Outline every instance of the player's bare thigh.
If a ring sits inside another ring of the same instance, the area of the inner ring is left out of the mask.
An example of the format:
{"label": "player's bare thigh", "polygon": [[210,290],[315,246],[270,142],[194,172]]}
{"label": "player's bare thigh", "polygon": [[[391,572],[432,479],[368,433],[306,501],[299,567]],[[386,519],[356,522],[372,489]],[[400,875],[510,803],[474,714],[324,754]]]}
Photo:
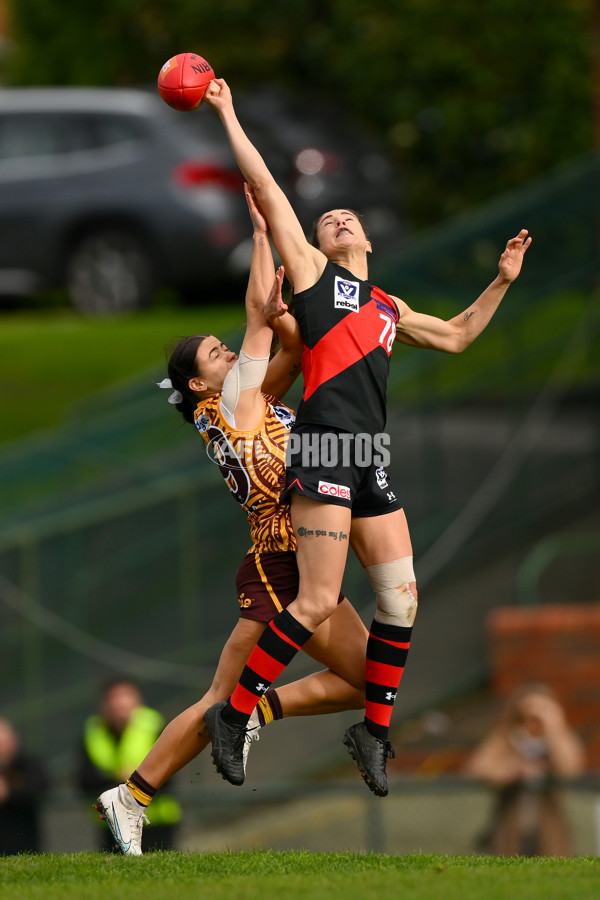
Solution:
{"label": "player's bare thigh", "polygon": [[342,582],[348,550],[351,519],[351,512],[348,508],[315,500],[293,493],[291,501],[291,517],[298,544],[297,557],[299,576],[299,591],[297,599],[290,605],[289,610],[305,627],[312,631],[335,610]]}
{"label": "player's bare thigh", "polygon": [[350,538],[351,546],[364,569],[370,566],[393,561],[399,558],[413,555],[412,545],[406,517],[404,510],[400,509],[390,513],[368,517],[356,517],[352,519]]}

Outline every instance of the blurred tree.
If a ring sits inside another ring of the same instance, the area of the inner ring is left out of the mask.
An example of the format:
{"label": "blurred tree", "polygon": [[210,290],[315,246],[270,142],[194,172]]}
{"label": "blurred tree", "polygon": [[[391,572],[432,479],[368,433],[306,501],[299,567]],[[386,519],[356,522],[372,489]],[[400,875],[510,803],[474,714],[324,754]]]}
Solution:
{"label": "blurred tree", "polygon": [[45,0],[7,0],[13,49],[3,65],[5,82],[13,84],[137,84],[153,82],[160,66],[172,53],[191,48],[206,56],[237,92],[261,81],[277,81],[308,96],[328,97],[389,143],[404,174],[409,214],[415,226],[428,225],[518,185],[594,147],[594,18],[597,0],[547,0],[542,4],[525,5],[517,0],[494,0],[474,5],[472,0],[309,0],[293,5],[287,0],[229,0],[221,4],[198,4],[197,0],[97,0],[90,8],[76,0],[52,4]]}

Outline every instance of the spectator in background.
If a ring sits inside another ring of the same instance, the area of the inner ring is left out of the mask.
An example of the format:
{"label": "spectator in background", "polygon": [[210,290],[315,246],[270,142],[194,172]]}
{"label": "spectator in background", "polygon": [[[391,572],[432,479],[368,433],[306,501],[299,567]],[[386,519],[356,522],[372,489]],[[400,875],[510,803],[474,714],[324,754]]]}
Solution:
{"label": "spectator in background", "polygon": [[[138,686],[129,679],[116,679],[107,683],[101,692],[99,712],[89,717],[85,723],[78,767],[78,786],[90,797],[90,803],[94,803],[99,794],[125,780],[144,758],[156,741],[164,726],[164,721],[160,713],[145,706]],[[144,851],[151,849],[173,849],[176,828],[181,818],[181,809],[178,802],[167,793],[162,794],[153,801],[152,824],[144,830]],[[102,827],[99,837],[100,849],[114,850],[114,841],[108,829]]]}
{"label": "spectator in background", "polygon": [[40,843],[40,809],[43,796],[48,787],[47,775],[41,763],[22,749],[16,732],[12,724],[6,719],[0,717],[0,855],[12,855],[25,852],[39,852],[41,848]]}
{"label": "spectator in background", "polygon": [[582,775],[585,765],[585,756],[582,743],[567,722],[564,709],[548,687],[540,683],[521,687],[509,700],[498,724],[476,749],[466,764],[466,773],[495,790],[497,797],[492,822],[478,849],[484,852],[505,856],[519,855],[571,856],[570,830],[560,791],[561,781]]}

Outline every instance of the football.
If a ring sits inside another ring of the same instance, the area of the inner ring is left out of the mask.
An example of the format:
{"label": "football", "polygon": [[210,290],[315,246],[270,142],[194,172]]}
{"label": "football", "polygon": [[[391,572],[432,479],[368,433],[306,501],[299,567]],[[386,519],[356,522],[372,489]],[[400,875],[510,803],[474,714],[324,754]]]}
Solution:
{"label": "football", "polygon": [[181,111],[190,111],[196,109],[201,102],[208,86],[214,78],[214,72],[210,64],[202,57],[195,53],[185,52],[171,57],[161,68],[158,78],[158,91],[163,100],[174,109]]}

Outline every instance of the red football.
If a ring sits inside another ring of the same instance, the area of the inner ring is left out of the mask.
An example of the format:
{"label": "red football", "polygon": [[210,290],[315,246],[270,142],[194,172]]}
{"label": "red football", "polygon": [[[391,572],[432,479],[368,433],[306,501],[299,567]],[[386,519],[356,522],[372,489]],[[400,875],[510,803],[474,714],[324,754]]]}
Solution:
{"label": "red football", "polygon": [[198,54],[188,52],[178,54],[170,59],[162,66],[158,78],[158,90],[162,98],[169,106],[181,111],[189,111],[195,109],[200,103],[210,82],[214,79],[214,71],[208,62]]}

